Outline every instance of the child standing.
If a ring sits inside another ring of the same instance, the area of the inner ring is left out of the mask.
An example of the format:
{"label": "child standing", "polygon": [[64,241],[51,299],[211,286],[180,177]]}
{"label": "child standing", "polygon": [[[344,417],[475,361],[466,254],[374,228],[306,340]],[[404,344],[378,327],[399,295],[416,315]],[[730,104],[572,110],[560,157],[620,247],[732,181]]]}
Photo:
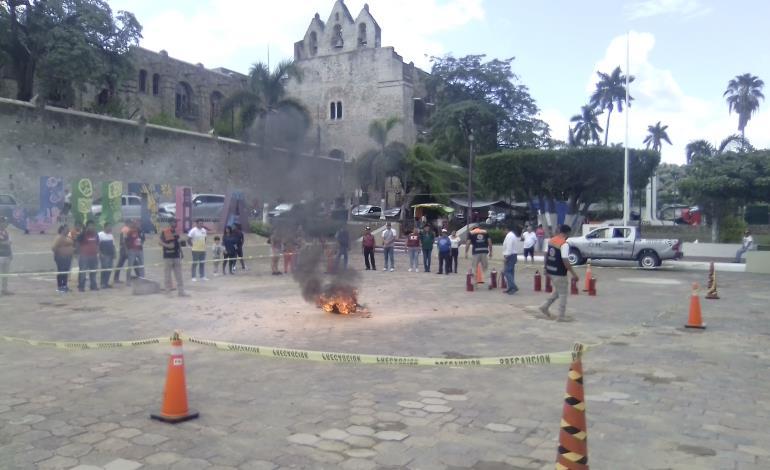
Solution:
{"label": "child standing", "polygon": [[[219,266],[223,256],[224,250],[221,240],[219,236],[214,236],[214,242],[211,247],[212,255],[214,262],[214,276],[218,276]],[[223,274],[224,272],[224,265],[223,267]]]}
{"label": "child standing", "polygon": [[223,274],[225,274],[225,269],[228,268],[231,275],[234,274],[234,268],[236,263],[238,238],[233,232],[231,226],[227,226],[224,230],[222,242],[224,246],[225,256],[224,261],[222,266],[223,270]]}

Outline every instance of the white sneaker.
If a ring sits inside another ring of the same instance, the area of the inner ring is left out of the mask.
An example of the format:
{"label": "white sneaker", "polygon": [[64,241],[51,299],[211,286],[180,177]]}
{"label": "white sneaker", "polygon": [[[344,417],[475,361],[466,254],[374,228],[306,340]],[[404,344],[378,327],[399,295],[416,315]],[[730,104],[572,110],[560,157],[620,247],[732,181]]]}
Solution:
{"label": "white sneaker", "polygon": [[388,268],[384,268],[383,271],[388,271]]}
{"label": "white sneaker", "polygon": [[197,282],[197,280],[194,276],[191,281],[193,282]]}
{"label": "white sneaker", "polygon": [[207,281],[211,280],[207,277],[204,277],[200,279],[203,281]]}
{"label": "white sneaker", "polygon": [[390,272],[394,272],[396,270],[394,268],[390,268]]}
{"label": "white sneaker", "polygon": [[410,268],[409,267],[408,272],[412,272],[412,269]]}

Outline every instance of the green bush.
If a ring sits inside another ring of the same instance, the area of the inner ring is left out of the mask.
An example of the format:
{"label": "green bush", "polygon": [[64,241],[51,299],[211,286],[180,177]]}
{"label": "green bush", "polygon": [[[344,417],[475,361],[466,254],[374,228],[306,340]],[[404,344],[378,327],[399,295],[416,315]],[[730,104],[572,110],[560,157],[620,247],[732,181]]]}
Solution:
{"label": "green bush", "polygon": [[723,243],[741,243],[742,241],[743,234],[747,227],[747,225],[741,218],[733,216],[728,216],[721,221],[719,233],[719,241]]}
{"label": "green bush", "polygon": [[165,113],[161,113],[148,118],[147,122],[150,124],[179,129],[186,130],[190,130],[188,125],[181,120],[175,117],[173,117]]}
{"label": "green bush", "polygon": [[495,244],[502,244],[507,233],[507,230],[498,228],[487,229],[487,231],[494,245]]}
{"label": "green bush", "polygon": [[271,233],[271,228],[269,224],[264,224],[258,221],[252,221],[250,224],[250,228],[251,232],[264,237],[270,237]]}

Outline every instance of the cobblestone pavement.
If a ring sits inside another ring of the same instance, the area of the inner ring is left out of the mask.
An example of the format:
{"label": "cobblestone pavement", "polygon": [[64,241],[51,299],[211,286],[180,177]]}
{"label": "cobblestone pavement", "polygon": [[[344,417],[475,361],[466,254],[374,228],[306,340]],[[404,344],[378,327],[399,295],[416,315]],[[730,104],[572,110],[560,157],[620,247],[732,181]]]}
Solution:
{"label": "cobblestone pavement", "polygon": [[[465,276],[405,272],[406,256],[397,256],[397,272],[360,272],[360,297],[370,314],[345,316],[327,314],[303,301],[291,276],[271,276],[264,263],[233,276],[188,285],[192,297],[132,296],[127,289],[55,295],[53,282],[40,278],[11,281],[13,296],[0,298],[0,334],[38,339],[75,340],[112,340],[164,336],[177,329],[199,337],[254,344],[341,352],[456,357],[567,351],[573,342],[602,343],[584,357],[590,465],[595,469],[770,469],[770,423],[768,277],[734,273],[719,274],[721,300],[702,302],[706,331],[685,331],[691,282],[704,280],[704,273],[650,272],[620,268],[594,268],[600,295],[570,297],[568,308],[578,321],[559,323],[537,318],[526,308],[541,302],[545,294],[532,292],[533,266],[518,265],[519,294],[510,296],[483,288],[465,293]],[[185,344],[189,403],[201,412],[200,419],[173,426],[148,419],[160,406],[169,346],[150,346],[119,350],[66,351],[0,341],[0,468],[153,469],[289,469],[552,469],[568,367],[556,365],[509,368],[427,368],[317,363],[265,358]],[[350,265],[359,266],[362,260],[354,255]]]}

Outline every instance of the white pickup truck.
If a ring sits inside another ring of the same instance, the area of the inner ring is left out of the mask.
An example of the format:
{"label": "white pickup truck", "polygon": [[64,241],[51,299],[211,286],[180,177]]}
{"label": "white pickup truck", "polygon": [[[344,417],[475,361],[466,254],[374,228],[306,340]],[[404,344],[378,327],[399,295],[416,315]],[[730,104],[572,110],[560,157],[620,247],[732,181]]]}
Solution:
{"label": "white pickup truck", "polygon": [[569,260],[572,265],[577,265],[585,263],[587,259],[612,259],[637,261],[640,267],[650,269],[660,266],[663,260],[676,259],[682,258],[681,241],[677,239],[642,239],[637,226],[610,226],[596,228],[585,235],[580,237],[570,237],[568,241],[570,248]]}

